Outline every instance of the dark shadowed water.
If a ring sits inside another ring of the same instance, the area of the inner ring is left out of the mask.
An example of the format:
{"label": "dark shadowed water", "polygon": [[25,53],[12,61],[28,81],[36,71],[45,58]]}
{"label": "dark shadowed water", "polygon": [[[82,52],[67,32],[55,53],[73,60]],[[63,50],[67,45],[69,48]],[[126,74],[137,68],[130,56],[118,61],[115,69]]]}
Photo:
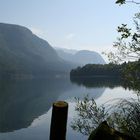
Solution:
{"label": "dark shadowed water", "polygon": [[88,94],[89,96],[94,98],[99,105],[109,100],[116,98],[132,98],[130,97],[136,98],[137,96],[134,91],[126,89],[124,87],[119,79],[110,79],[102,78],[82,79],[78,79],[60,78],[47,78],[49,79],[23,80],[12,80],[0,81],[0,140],[49,140],[49,135],[51,112],[51,107],[52,103],[58,100],[66,100],[69,104],[68,124],[67,131],[67,140],[73,140],[71,139],[81,140],[85,140],[88,138],[79,133],[74,131],[70,126],[72,121],[76,116],[75,107],[75,97],[82,98]]}

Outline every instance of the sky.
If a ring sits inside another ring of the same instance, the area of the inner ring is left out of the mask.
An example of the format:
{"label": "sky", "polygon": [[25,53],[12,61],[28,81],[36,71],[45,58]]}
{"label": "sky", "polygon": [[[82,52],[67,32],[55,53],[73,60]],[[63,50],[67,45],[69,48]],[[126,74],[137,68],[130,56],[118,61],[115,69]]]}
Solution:
{"label": "sky", "polygon": [[112,45],[114,41],[116,41],[118,34],[116,30],[118,25],[121,25],[122,23],[126,23],[131,26],[133,24],[133,20],[134,13],[138,12],[138,7],[133,4],[129,4],[121,6],[115,4],[115,0],[0,0],[0,22],[5,23],[16,24],[24,26],[32,30],[33,33],[46,40],[50,43],[51,46],[71,49],[82,50],[91,50],[99,52],[100,54],[104,51],[112,50]]}

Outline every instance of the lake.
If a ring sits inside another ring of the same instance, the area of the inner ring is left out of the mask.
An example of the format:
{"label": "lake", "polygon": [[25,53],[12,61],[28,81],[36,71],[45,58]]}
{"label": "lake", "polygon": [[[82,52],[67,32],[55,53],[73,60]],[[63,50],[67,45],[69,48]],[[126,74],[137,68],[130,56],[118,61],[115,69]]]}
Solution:
{"label": "lake", "polygon": [[68,77],[63,78],[59,77],[57,78],[40,79],[28,80],[10,80],[0,81],[0,139],[3,140],[49,140],[50,122],[52,108],[51,107],[53,102],[60,100],[66,100],[69,104],[68,118],[67,131],[67,140],[73,140],[71,139],[82,140],[86,140],[88,136],[85,136],[80,133],[73,130],[71,126],[73,120],[77,115],[75,111],[75,107],[76,103],[75,97],[82,99],[87,95],[90,97],[94,98],[98,105],[100,105],[110,100],[117,98],[138,98],[134,91],[129,89],[122,85],[121,81],[118,79],[94,78],[90,79],[86,79],[79,80],[71,79]]}

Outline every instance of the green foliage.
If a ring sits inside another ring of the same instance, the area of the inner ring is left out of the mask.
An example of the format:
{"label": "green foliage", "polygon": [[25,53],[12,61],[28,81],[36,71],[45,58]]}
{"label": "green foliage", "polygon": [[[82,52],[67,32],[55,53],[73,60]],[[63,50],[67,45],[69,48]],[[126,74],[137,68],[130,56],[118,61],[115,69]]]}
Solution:
{"label": "green foliage", "polygon": [[121,5],[124,4],[129,3],[140,4],[140,2],[132,0],[127,0],[129,1],[125,0],[117,0],[116,3],[117,4]]}
{"label": "green foliage", "polygon": [[121,39],[128,38],[131,34],[130,30],[131,31],[132,30],[127,28],[127,24],[122,24],[122,26],[118,27],[118,32],[123,33],[121,35]]}
{"label": "green foliage", "polygon": [[71,125],[71,126],[74,130],[79,132],[85,135],[90,135],[90,134],[98,125],[99,124],[103,121],[107,119],[106,118],[108,115],[106,111],[105,113],[105,109],[104,106],[98,107],[97,106],[97,105],[93,98],[92,97],[91,101],[88,96],[84,97],[83,101],[79,100],[81,99],[76,98],[77,104],[75,108],[75,110],[76,110],[78,114],[78,118],[74,119],[74,120]]}
{"label": "green foliage", "polygon": [[117,0],[116,3],[117,4],[125,4],[125,0]]}
{"label": "green foliage", "polygon": [[[96,79],[97,78],[104,78],[105,80],[107,85],[112,85],[106,82],[111,78],[114,78],[120,80],[121,82],[119,83],[123,85],[123,87],[127,87],[134,90],[138,93],[139,96],[140,92],[140,60],[132,62],[130,62],[126,63],[125,61],[123,64],[116,65],[118,64],[111,64],[113,63],[103,65],[91,64],[86,65],[82,67],[78,67],[77,69],[73,69],[70,73],[71,80],[75,82],[75,81],[80,84],[83,84],[82,80],[83,82],[84,80],[84,84],[86,79],[82,79],[85,77],[91,77],[95,79],[98,81],[96,82],[97,84],[99,79]],[[89,83],[95,85],[94,84],[94,81],[91,82]],[[99,82],[102,84],[102,82],[100,81]]]}
{"label": "green foliage", "polygon": [[[133,19],[134,23],[134,29],[128,27],[127,24],[123,24],[120,26],[119,26],[117,30],[120,36],[118,37],[116,42],[114,42],[113,46],[115,50],[112,53],[112,51],[106,54],[107,53],[103,53],[107,55],[110,61],[114,63],[118,63],[128,61],[136,60],[140,59],[140,23],[139,25],[140,17],[140,12],[136,13]],[[117,0],[116,3],[121,5],[127,3],[131,3],[138,4],[139,6],[140,2],[131,0],[130,1],[124,0]]]}
{"label": "green foliage", "polygon": [[[115,63],[129,62],[127,63],[127,64],[123,69],[122,74],[123,72],[123,80],[124,78],[127,82],[126,83],[130,86],[135,89],[137,89],[138,92],[140,92],[140,54],[140,23],[139,25],[140,19],[140,12],[136,13],[133,19],[134,23],[134,27],[133,29],[128,27],[127,24],[123,24],[120,26],[119,26],[117,30],[120,35],[117,39],[116,43],[115,41],[113,45],[113,46],[115,50],[112,52],[107,53],[108,59],[109,57],[110,62]],[[131,0],[130,1],[122,0],[117,0],[116,3],[121,5],[129,2],[129,3],[140,4],[140,2]],[[130,62],[128,61],[133,61],[135,62]],[[126,63],[122,63],[124,64]]]}
{"label": "green foliage", "polygon": [[111,64],[100,65],[102,64],[88,64],[82,67],[78,67],[77,69],[73,69],[70,73],[71,76],[110,76],[108,77],[114,76],[116,77],[121,76],[121,65],[118,65],[110,63]]}
{"label": "green foliage", "polygon": [[138,12],[135,16],[134,20],[134,24],[136,29],[136,31],[132,31],[131,29],[127,27],[127,24],[122,24],[122,25],[118,27],[118,32],[120,33],[120,37],[119,38],[118,37],[116,42],[114,42],[114,45],[113,45],[116,50],[115,52],[111,52],[108,54],[109,60],[116,63],[117,62],[121,62],[131,60],[136,60],[140,59],[140,27],[139,22],[140,18]]}
{"label": "green foliage", "polygon": [[136,100],[130,99],[132,100],[127,100],[123,99],[110,101],[110,104],[104,104],[98,107],[96,103],[93,98],[89,99],[87,95],[83,100],[76,99],[77,102],[75,110],[76,110],[78,116],[77,118],[73,120],[71,127],[76,131],[81,133],[85,135],[90,135],[92,131],[96,129],[100,123],[104,121],[105,120],[108,122],[109,126],[123,133],[127,134],[136,138],[139,138],[140,136],[140,102]]}
{"label": "green foliage", "polygon": [[126,84],[126,86],[130,87],[131,89],[135,90],[138,96],[140,95],[140,59],[139,61],[133,62],[128,62],[126,66],[124,67],[123,71],[124,75],[123,73],[124,77],[124,80]]}
{"label": "green foliage", "polygon": [[139,118],[140,114],[140,101],[138,100],[130,99],[132,100],[121,99],[117,101],[115,105],[111,105],[109,109],[111,110],[112,108],[112,113],[110,115],[111,120],[114,122],[113,127],[120,131],[132,136],[137,137],[135,138],[139,138],[140,136],[140,116]]}

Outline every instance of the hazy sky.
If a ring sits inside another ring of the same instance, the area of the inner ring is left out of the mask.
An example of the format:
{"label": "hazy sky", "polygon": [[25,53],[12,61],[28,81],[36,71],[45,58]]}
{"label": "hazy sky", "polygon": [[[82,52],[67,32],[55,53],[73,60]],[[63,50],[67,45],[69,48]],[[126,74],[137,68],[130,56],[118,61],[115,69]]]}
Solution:
{"label": "hazy sky", "polygon": [[115,0],[0,0],[0,22],[15,24],[23,25],[29,28],[36,34],[45,39],[53,46],[74,49],[85,49],[94,50],[100,52],[108,49],[109,50],[112,46],[113,41],[115,41],[117,34],[116,27],[122,23],[129,23],[131,26],[133,15],[139,10],[136,6],[132,4],[128,4],[123,6],[119,6],[115,4]]}

